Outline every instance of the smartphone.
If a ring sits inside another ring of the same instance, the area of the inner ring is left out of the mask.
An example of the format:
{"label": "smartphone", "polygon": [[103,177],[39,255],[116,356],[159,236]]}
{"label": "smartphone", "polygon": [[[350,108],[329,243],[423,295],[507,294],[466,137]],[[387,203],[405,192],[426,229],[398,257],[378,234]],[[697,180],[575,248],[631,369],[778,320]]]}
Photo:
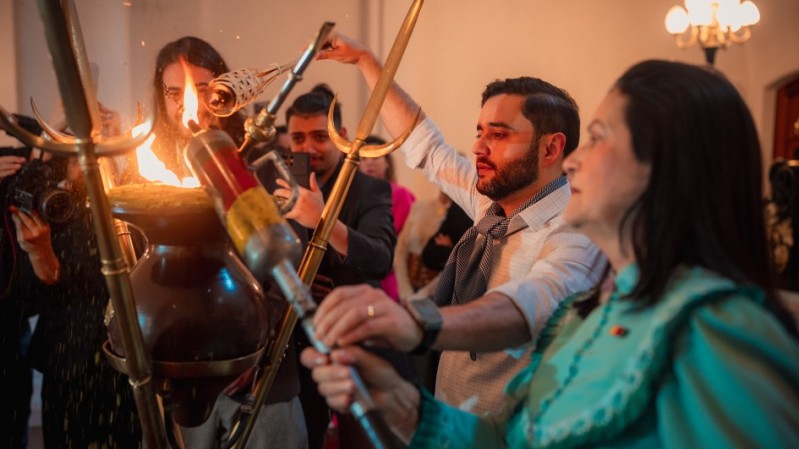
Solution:
{"label": "smartphone", "polygon": [[[279,150],[273,150],[279,152],[300,187],[309,188],[310,168],[310,153],[296,153]],[[277,186],[276,180],[278,176],[275,166],[270,161],[259,168],[255,173],[262,184],[270,193],[274,191]]]}

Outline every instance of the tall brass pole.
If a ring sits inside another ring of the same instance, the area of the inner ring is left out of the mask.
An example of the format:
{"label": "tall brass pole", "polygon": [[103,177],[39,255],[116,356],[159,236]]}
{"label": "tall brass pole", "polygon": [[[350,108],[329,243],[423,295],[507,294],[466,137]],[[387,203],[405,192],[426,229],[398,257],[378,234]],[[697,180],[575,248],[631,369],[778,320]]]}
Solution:
{"label": "tall brass pole", "polygon": [[[114,218],[113,223],[116,237],[119,243],[123,258],[128,268],[132,268],[136,264],[137,259],[130,229],[127,223],[121,220]],[[101,176],[103,182],[104,190],[107,192],[116,186],[116,182],[114,178],[114,171],[112,167],[110,158],[103,158],[98,160]]]}
{"label": "tall brass pole", "polygon": [[[333,123],[332,116],[335,104],[330,105],[328,127],[331,137],[339,149],[348,154],[323,211],[318,224],[304,255],[298,271],[299,277],[304,284],[310,285],[316,275],[326,250],[329,239],[342,207],[360,161],[360,151],[364,146],[365,139],[369,136],[379,115],[383,103],[391,87],[397,70],[414,28],[424,0],[414,0],[400,29],[363,114],[353,142],[348,143],[339,135]],[[380,448],[392,446],[391,439],[382,433],[385,424],[378,412],[371,412],[361,409],[362,404],[358,403],[358,419],[373,445]],[[383,148],[373,147],[368,149],[372,157],[386,154],[399,146],[410,134],[410,128],[405,134]],[[293,308],[288,308],[283,318],[282,327],[293,330],[299,318]],[[352,377],[360,379],[356,371]]]}
{"label": "tall brass pole", "polygon": [[81,75],[81,67],[89,67],[74,7],[68,4],[70,0],[37,0],[58,81],[60,93],[65,107],[67,123],[75,135],[75,147],[88,191],[104,276],[121,329],[122,338],[128,365],[129,381],[132,386],[146,445],[150,448],[163,448],[168,446],[152,383],[151,369],[145,352],[141,331],[138,325],[132,286],[128,275],[129,271],[115,235],[110,206],[105,193],[95,150],[95,139],[99,138],[97,115],[91,109],[96,102],[90,103],[93,93],[87,94],[86,81]]}
{"label": "tall brass pole", "polygon": [[[355,141],[347,148],[338,147],[349,154],[337,179],[314,234],[304,255],[298,273],[299,277],[306,286],[311,284],[318,270],[334,225],[340,213],[343,201],[350,186],[360,159],[359,152],[378,118],[380,109],[390,88],[420,12],[424,0],[415,0],[408,13],[387,59],[386,63],[370,98],[356,134]],[[260,407],[275,378],[278,366],[289,340],[291,333],[297,324],[298,316],[293,307],[287,307],[281,320],[278,337],[268,352],[267,358],[273,365],[268,365],[264,376],[257,386],[255,395],[258,399],[254,405],[256,411]],[[252,430],[253,420],[248,420],[242,428],[239,419],[231,433],[234,437],[227,441],[225,447],[241,448],[245,444]],[[383,148],[372,148],[375,156],[386,154],[401,144],[410,132],[409,129],[404,136]],[[272,107],[260,111],[259,118],[264,122],[269,111],[273,117],[276,109]],[[243,145],[242,150],[246,149],[248,145]],[[281,100],[284,95],[281,91]]]}
{"label": "tall brass pole", "polygon": [[[70,0],[64,13],[66,21],[69,27],[69,34],[72,46],[75,50],[76,62],[92,124],[92,136],[98,135],[102,126],[100,119],[99,104],[95,90],[96,83],[93,79],[89,62],[85,52],[85,45],[75,4]],[[136,262],[135,250],[127,223],[117,219],[113,219],[114,233],[118,240],[123,258],[128,268],[132,268]],[[106,192],[116,185],[110,158],[99,160],[99,169],[103,187]]]}
{"label": "tall brass pole", "polygon": [[[315,277],[327,247],[328,241],[338,217],[360,161],[360,151],[373,128],[383,103],[391,86],[405,50],[409,41],[424,0],[415,0],[409,10],[387,58],[383,69],[372,92],[357,130],[354,141],[345,146],[329,119],[328,127],[339,149],[347,153],[341,172],[338,176],[304,256],[298,271],[303,282],[310,285]],[[396,148],[402,142],[391,142],[391,147]],[[381,155],[385,153],[379,149],[375,149],[375,153]],[[403,140],[408,136],[408,132],[398,140]]]}

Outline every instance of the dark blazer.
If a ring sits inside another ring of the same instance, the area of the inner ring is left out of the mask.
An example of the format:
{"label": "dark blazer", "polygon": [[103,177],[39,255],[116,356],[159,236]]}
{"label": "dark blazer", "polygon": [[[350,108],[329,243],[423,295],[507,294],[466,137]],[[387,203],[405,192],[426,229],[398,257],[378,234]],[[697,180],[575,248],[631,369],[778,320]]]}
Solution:
{"label": "dark blazer", "polygon": [[[349,227],[348,257],[342,257],[333,249],[329,247],[321,264],[318,273],[331,278],[336,286],[366,283],[379,288],[379,281],[389,274],[392,268],[394,247],[396,243],[396,235],[393,222],[391,189],[389,182],[368,176],[356,171],[338,219]],[[339,163],[334,173],[325,185],[321,186],[323,197],[327,200],[343,165],[343,158]]]}

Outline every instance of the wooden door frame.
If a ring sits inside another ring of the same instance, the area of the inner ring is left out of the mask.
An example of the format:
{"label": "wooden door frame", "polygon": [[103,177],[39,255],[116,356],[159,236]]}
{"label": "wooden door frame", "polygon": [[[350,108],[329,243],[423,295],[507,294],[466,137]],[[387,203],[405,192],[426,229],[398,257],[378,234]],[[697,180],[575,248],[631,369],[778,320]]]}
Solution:
{"label": "wooden door frame", "polygon": [[[789,111],[789,98],[794,97],[799,97],[799,72],[783,82],[776,92],[775,124],[774,133],[774,145],[772,153],[773,161],[779,158],[784,159],[791,159],[796,156],[790,153],[795,149],[799,149],[799,110],[795,111]],[[789,137],[793,134],[786,133],[786,131],[794,131],[795,138]],[[795,146],[790,144],[795,141]],[[795,147],[789,149],[789,145]]]}

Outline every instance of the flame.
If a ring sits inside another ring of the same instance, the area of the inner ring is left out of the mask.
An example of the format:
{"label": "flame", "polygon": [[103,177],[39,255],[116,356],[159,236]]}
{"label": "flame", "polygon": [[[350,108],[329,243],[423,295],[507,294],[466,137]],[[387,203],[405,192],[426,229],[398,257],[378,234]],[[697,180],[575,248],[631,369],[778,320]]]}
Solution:
{"label": "flame", "polygon": [[199,103],[197,90],[187,62],[186,62],[181,55],[180,60],[184,74],[184,88],[183,107],[182,122],[185,127],[189,129],[189,121],[192,120],[197,124],[199,124],[198,111]]}
{"label": "flame", "polygon": [[[151,148],[156,136],[153,132],[145,142],[136,149],[137,161],[140,175],[148,180],[174,186],[179,186],[188,188],[199,187],[200,185],[199,181],[193,177],[187,177],[179,180],[175,173],[167,169],[164,163],[159,160]],[[147,125],[141,124],[132,129],[133,136],[141,135]]]}

